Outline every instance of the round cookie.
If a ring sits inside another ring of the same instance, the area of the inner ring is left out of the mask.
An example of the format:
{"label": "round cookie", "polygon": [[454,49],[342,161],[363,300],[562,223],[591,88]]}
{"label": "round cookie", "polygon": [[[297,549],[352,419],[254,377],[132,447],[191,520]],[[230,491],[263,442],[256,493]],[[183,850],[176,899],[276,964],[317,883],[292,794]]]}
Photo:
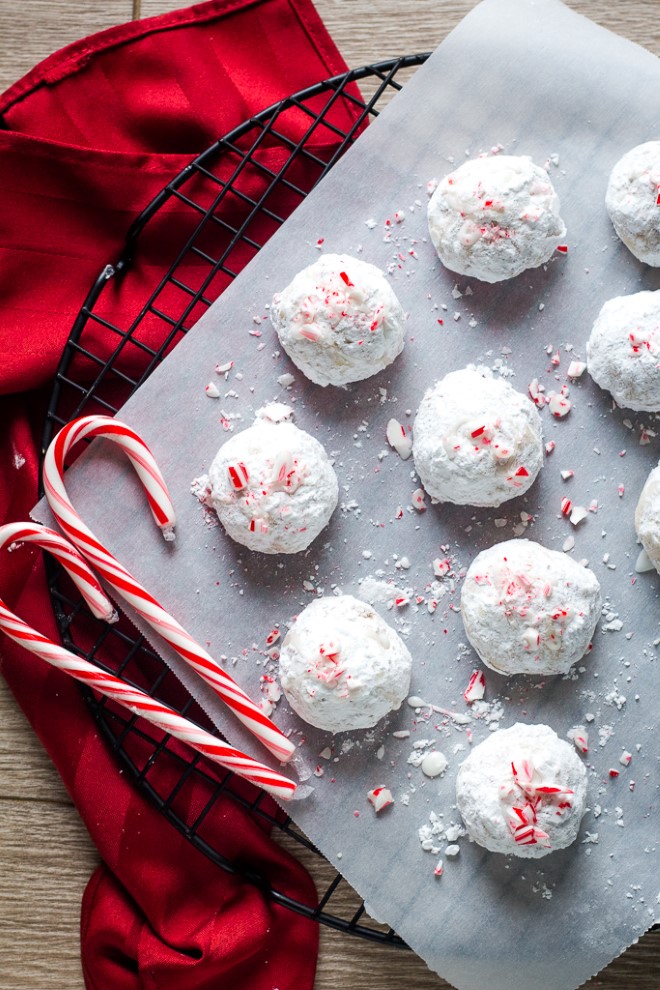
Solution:
{"label": "round cookie", "polygon": [[562,553],[548,549],[530,540],[516,539],[498,544],[479,553],[468,569],[461,591],[461,613],[467,637],[483,662],[492,669],[506,675],[523,673],[553,675],[566,673],[588,650],[601,610],[600,585],[594,573]]}
{"label": "round cookie", "polygon": [[548,261],[565,236],[566,228],[559,214],[559,199],[545,170],[533,163],[529,157],[498,155],[467,161],[440,181],[428,205],[428,222],[431,238],[440,260],[451,271],[492,283],[515,277],[527,269],[538,267]]}
{"label": "round cookie", "polygon": [[322,256],[313,264],[299,272],[288,286],[273,297],[270,316],[283,348],[295,365],[312,381],[323,386],[332,385],[341,386],[375,375],[393,362],[404,348],[405,312],[382,271],[373,265],[346,255],[327,254]]}
{"label": "round cookie", "polygon": [[498,730],[473,749],[458,771],[456,786],[457,804],[471,838],[490,851],[530,858],[539,858],[575,842],[586,807],[587,793],[587,773],[573,747],[560,739],[549,726],[518,723],[508,729]]}
{"label": "round cookie", "polygon": [[660,141],[649,141],[633,148],[616,163],[610,175],[606,195],[606,206],[617,235],[637,259],[653,267],[660,267],[660,210],[658,206],[658,196],[660,189]]}
{"label": "round cookie", "polygon": [[349,595],[317,598],[300,613],[283,641],[279,661],[281,686],[291,706],[302,719],[319,728],[334,732],[370,728],[391,711],[399,708],[409,691],[412,661],[410,653],[395,631],[368,605]]}
{"label": "round cookie", "polygon": [[274,404],[260,410],[253,426],[233,436],[220,448],[209,469],[210,492],[206,501],[214,509],[227,534],[238,543],[264,553],[294,553],[305,549],[327,525],[338,501],[338,480],[324,448],[316,439],[287,420],[293,411],[285,406]]}
{"label": "round cookie", "polygon": [[635,511],[635,528],[643,547],[656,569],[660,574],[660,464],[649,474],[641,493]]}
{"label": "round cookie", "polygon": [[611,299],[604,304],[593,326],[587,346],[588,371],[600,387],[609,391],[620,406],[637,411],[660,411],[660,290],[641,292]]}
{"label": "round cookie", "polygon": [[465,369],[449,373],[426,392],[419,407],[413,429],[413,453],[416,470],[426,491],[437,501],[478,506],[496,506],[527,491],[533,483],[543,464],[542,426],[538,411],[530,399],[500,379],[482,377],[477,371]]}

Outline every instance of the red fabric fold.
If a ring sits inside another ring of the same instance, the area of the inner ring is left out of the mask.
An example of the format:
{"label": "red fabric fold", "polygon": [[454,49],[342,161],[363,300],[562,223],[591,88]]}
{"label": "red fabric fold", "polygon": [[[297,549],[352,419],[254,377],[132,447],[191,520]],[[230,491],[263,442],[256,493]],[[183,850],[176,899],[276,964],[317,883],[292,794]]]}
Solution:
{"label": "red fabric fold", "polygon": [[[156,193],[195,155],[246,118],[288,94],[346,69],[309,0],[215,0],[171,14],[114,28],[62,50],[41,63],[0,98],[0,364],[0,521],[26,519],[37,495],[39,437],[54,373],[73,320],[95,276],[120,253],[128,227]],[[82,915],[82,955],[86,986],[98,990],[203,990],[225,986],[237,990],[305,990],[313,985],[318,935],[317,925],[274,904],[258,887],[217,868],[178,833],[122,774],[93,722],[77,685],[3,637],[0,641],[0,670],[53,760],[104,861],[85,892]],[[206,835],[221,838],[223,851],[230,861],[249,866],[290,897],[312,904],[317,897],[307,872],[270,839],[266,826],[227,798],[218,800],[204,820]],[[160,276],[186,220],[173,202],[140,242],[139,265],[103,295],[102,306],[117,320],[130,319]],[[25,546],[1,559],[0,596],[27,621],[57,640],[42,561],[37,551]],[[189,808],[202,808],[209,797],[204,784],[194,780],[176,798]],[[112,354],[118,339],[99,325],[90,331],[96,353]],[[297,142],[310,122],[294,111],[281,126]],[[90,381],[97,367],[83,359],[75,367],[77,381]],[[338,101],[334,121],[345,128],[353,111]],[[137,348],[120,359],[133,371],[138,364]],[[191,259],[187,275],[191,283],[204,275]],[[236,271],[251,258],[247,250],[234,261]],[[277,205],[284,215],[296,205],[293,198]],[[162,331],[145,323],[146,340]],[[273,165],[281,152],[272,147]]]}

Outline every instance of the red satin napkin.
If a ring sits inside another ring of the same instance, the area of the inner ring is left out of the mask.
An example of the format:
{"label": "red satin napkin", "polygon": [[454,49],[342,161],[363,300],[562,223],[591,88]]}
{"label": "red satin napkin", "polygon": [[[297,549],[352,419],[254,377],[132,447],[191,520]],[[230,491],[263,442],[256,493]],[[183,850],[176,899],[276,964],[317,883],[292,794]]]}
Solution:
{"label": "red satin napkin", "polygon": [[[246,118],[284,96],[346,68],[309,0],[215,0],[185,10],[112,29],[73,45],[48,58],[0,98],[0,482],[0,521],[25,520],[37,496],[39,438],[52,377],[75,315],[101,266],[118,256],[129,224],[165,183],[196,154]],[[303,990],[313,985],[318,935],[316,924],[274,905],[258,888],[215,867],[176,832],[125,778],[102,740],[76,685],[4,638],[0,639],[0,670],[57,767],[104,861],[86,888],[82,912],[82,955],[86,986],[98,990],[219,990]],[[316,894],[308,874],[270,839],[265,825],[227,799],[217,801],[204,826],[217,830],[232,861],[257,868],[275,887],[296,899],[315,904]],[[0,561],[0,597],[38,629],[56,639],[40,553],[24,546]],[[168,259],[168,229],[176,231],[176,213],[147,244],[139,276],[114,286],[106,302],[115,314],[131,314],[145,287]],[[294,114],[284,126],[296,141],[305,123]],[[195,808],[206,796],[192,784],[183,799]],[[94,346],[108,350],[114,343],[99,326]],[[338,102],[336,113],[345,119],[351,111]],[[81,364],[78,376],[93,372]]]}

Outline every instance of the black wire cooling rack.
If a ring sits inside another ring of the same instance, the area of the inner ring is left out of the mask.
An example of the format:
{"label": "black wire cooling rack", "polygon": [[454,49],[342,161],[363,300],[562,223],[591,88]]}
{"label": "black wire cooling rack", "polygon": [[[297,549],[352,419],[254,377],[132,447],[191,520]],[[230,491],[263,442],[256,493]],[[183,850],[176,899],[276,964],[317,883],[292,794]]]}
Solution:
{"label": "black wire cooling rack", "polygon": [[[103,268],[81,308],[59,363],[43,433],[43,451],[59,428],[77,416],[92,413],[115,414],[274,231],[317,184],[428,54],[417,54],[361,67],[306,89],[261,112],[212,145],[171,180],[133,223],[119,259]],[[214,816],[219,804],[230,799],[279,829],[274,834],[301,859],[320,854],[284,813],[262,792],[183,747],[109,701],[82,689],[110,746],[140,788],[178,830],[214,864],[259,886],[273,901],[338,930],[386,944],[406,946],[394,931],[370,920],[361,901],[327,862],[320,871],[327,885],[316,904],[304,904],[275,887],[260,873],[258,867],[233,860]],[[185,693],[162,659],[125,619],[110,627],[92,618],[62,570],[49,559],[49,588],[63,643],[74,652],[119,675],[215,732],[204,713]],[[127,316],[121,312],[122,287],[132,277],[131,299],[143,297]],[[154,246],[164,242],[173,247],[165,261]],[[149,264],[152,254],[161,260],[154,277]],[[191,782],[195,783],[195,801],[189,800]]]}

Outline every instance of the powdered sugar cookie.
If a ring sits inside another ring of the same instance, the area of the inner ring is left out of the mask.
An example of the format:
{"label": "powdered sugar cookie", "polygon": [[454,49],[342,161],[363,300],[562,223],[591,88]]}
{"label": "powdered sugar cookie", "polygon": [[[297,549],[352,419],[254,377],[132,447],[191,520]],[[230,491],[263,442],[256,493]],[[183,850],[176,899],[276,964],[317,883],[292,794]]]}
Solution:
{"label": "powdered sugar cookie", "polygon": [[660,411],[660,290],[641,292],[611,299],[604,304],[594,324],[587,346],[588,370],[597,384],[610,392],[617,403],[625,408],[641,411]]}
{"label": "powdered sugar cookie", "polygon": [[338,480],[324,448],[315,438],[287,420],[293,412],[287,407],[275,403],[259,412],[253,426],[231,437],[220,449],[210,467],[208,503],[214,508],[227,534],[238,543],[265,553],[293,553],[305,549],[327,525],[338,501]]}
{"label": "powdered sugar cookie", "polygon": [[442,263],[452,271],[491,283],[515,277],[527,269],[537,267],[548,261],[565,236],[566,228],[559,214],[559,199],[545,170],[535,165],[528,156],[498,156],[482,157],[466,162],[439,182],[428,206],[428,221],[431,238]]}
{"label": "powdered sugar cookie", "polygon": [[553,675],[565,673],[587,653],[601,610],[600,585],[594,573],[562,553],[548,549],[533,541],[517,539],[500,543],[479,553],[468,569],[461,591],[461,612],[467,637],[483,662],[492,669],[507,675],[521,673]]}
{"label": "powdered sugar cookie", "polygon": [[649,475],[640,495],[635,513],[635,527],[643,547],[656,569],[660,574],[660,464]]}
{"label": "powdered sugar cookie", "polygon": [[410,653],[395,631],[368,605],[349,595],[318,598],[302,611],[284,639],[279,660],[281,685],[291,706],[302,719],[319,728],[335,732],[371,727],[391,711],[399,708],[409,689],[412,662]]}
{"label": "powdered sugar cookie", "polygon": [[653,267],[660,267],[660,208],[658,204],[660,192],[660,141],[649,141],[635,147],[625,154],[615,165],[610,176],[606,194],[606,206],[616,232],[619,237],[637,259]]}
{"label": "powdered sugar cookie", "polygon": [[332,385],[341,386],[370,377],[391,364],[403,349],[405,316],[402,306],[382,271],[373,265],[346,255],[326,254],[297,274],[287,287],[274,296],[270,313],[272,322],[283,348],[294,363],[311,381],[323,386]]}
{"label": "powdered sugar cookie", "polygon": [[456,786],[457,804],[471,838],[490,851],[530,858],[539,858],[575,842],[586,807],[587,793],[587,773],[573,747],[558,737],[549,726],[518,723],[508,729],[498,730],[477,746],[459,769]]}
{"label": "powdered sugar cookie", "polygon": [[542,428],[540,416],[531,400],[500,379],[482,377],[477,371],[466,369],[449,373],[425,393],[413,426],[413,455],[416,469],[427,492],[436,500],[478,506],[496,506],[527,491],[533,483],[543,464]]}

